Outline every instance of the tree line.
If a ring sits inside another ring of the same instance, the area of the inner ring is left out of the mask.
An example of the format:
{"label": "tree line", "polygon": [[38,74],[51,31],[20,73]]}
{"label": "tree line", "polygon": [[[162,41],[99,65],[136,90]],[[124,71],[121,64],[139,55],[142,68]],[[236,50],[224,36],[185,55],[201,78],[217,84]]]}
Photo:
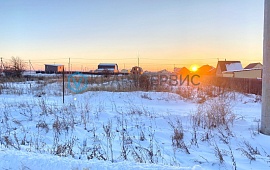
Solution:
{"label": "tree line", "polygon": [[1,66],[1,68],[2,74],[3,72],[6,77],[21,77],[23,72],[25,71],[26,65],[24,61],[19,57],[11,57],[11,58],[8,62],[4,63],[2,61]]}

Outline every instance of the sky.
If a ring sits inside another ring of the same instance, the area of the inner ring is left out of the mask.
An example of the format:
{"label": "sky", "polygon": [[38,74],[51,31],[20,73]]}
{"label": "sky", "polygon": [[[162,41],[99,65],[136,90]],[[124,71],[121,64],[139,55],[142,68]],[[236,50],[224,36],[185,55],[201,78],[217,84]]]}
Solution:
{"label": "sky", "polygon": [[263,36],[263,20],[264,0],[138,0],[119,0],[109,1],[99,0],[95,1],[73,0],[2,0],[0,4],[0,57],[7,63],[12,56],[19,57],[28,63],[32,64],[35,70],[44,69],[44,64],[63,64],[67,67],[70,59],[72,70],[83,71],[96,69],[99,63],[117,63],[120,69],[133,67],[139,64],[144,70],[160,70],[165,69],[172,71],[174,67],[189,67],[194,64],[200,66],[206,64],[216,66],[218,60],[241,60],[243,67],[252,62],[262,62]]}

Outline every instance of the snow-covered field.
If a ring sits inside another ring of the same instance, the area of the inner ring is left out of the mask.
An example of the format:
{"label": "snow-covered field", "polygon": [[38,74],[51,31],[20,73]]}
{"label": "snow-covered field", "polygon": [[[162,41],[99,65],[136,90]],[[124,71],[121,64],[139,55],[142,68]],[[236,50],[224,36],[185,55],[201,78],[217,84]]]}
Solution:
{"label": "snow-covered field", "polygon": [[144,92],[140,91],[126,92],[90,91],[79,94],[66,93],[64,105],[62,101],[61,84],[56,82],[45,84],[36,82],[28,83],[7,83],[0,96],[0,169],[7,169],[145,169],[270,169],[270,137],[259,133],[260,117],[261,108],[260,97],[253,95],[246,95],[234,92],[230,92],[216,97],[207,98],[205,102],[196,102],[197,100],[183,98],[178,94],[166,92]]}

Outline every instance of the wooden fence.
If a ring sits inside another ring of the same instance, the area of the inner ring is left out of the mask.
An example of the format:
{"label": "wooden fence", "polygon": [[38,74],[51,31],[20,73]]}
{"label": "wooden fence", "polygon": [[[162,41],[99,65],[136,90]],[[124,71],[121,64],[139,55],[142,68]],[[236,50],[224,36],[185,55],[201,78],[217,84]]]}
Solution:
{"label": "wooden fence", "polygon": [[204,80],[207,80],[208,84],[210,83],[211,84],[218,87],[221,90],[232,90],[244,93],[248,93],[252,94],[261,95],[262,93],[262,79],[258,79],[240,78],[223,77],[219,77],[211,76],[212,77],[208,77]]}

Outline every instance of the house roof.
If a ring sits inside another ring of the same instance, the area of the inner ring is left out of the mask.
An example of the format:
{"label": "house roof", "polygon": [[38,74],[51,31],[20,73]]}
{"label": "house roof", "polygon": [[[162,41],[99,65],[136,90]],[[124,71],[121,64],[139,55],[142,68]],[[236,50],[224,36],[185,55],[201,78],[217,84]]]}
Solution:
{"label": "house roof", "polygon": [[[114,68],[109,68],[107,69],[106,70],[110,71],[114,71]],[[98,71],[104,71],[105,69],[96,69]]]}
{"label": "house roof", "polygon": [[99,66],[114,66],[118,64],[115,63],[100,63]]}
{"label": "house roof", "polygon": [[44,65],[51,66],[63,66],[63,64],[46,64]]}
{"label": "house roof", "polygon": [[217,67],[217,69],[219,65],[222,73],[224,71],[229,71],[227,69],[227,65],[228,65],[236,63],[240,63],[241,65],[241,62],[239,61],[218,61]]}
{"label": "house roof", "polygon": [[197,74],[202,75],[206,75],[215,73],[215,69],[214,71],[215,68],[209,65],[204,65],[199,68],[198,69],[196,72]]}
{"label": "house roof", "polygon": [[174,73],[179,74],[187,74],[191,72],[185,67],[179,68],[175,67],[174,69]]}
{"label": "house roof", "polygon": [[259,63],[251,63],[244,68],[247,69],[251,69],[255,67],[255,66],[259,64],[262,65],[262,64],[258,62]]}
{"label": "house roof", "polygon": [[156,73],[172,73],[170,72],[165,69],[159,71]]}

